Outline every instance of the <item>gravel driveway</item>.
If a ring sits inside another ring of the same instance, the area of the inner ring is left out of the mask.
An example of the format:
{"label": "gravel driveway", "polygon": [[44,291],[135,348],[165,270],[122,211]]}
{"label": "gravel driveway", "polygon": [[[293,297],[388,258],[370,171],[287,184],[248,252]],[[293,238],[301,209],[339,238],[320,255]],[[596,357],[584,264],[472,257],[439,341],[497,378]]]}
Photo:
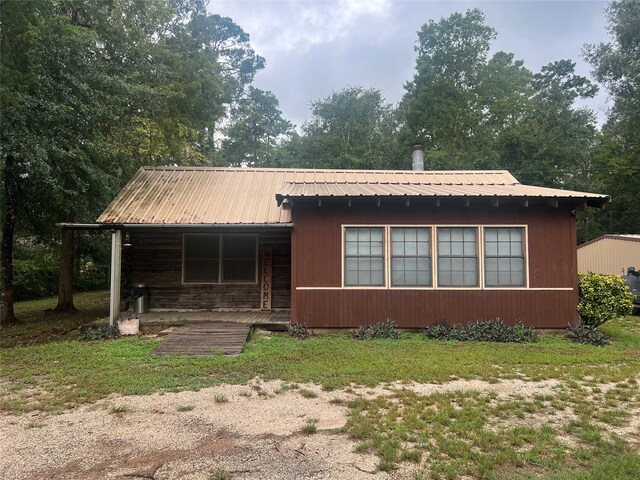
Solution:
{"label": "gravel driveway", "polygon": [[[403,464],[390,474],[375,471],[379,460],[374,454],[354,453],[356,443],[340,430],[347,422],[347,407],[336,399],[348,400],[358,395],[370,396],[390,393],[395,388],[410,388],[421,394],[458,390],[494,391],[499,397],[553,393],[558,381],[528,382],[512,380],[492,384],[475,380],[449,382],[443,385],[398,385],[331,392],[327,392],[314,385],[302,385],[287,390],[280,381],[265,382],[255,379],[247,385],[214,387],[195,392],[164,393],[142,396],[112,396],[96,403],[55,415],[37,412],[16,416],[0,416],[0,478],[13,479],[211,479],[222,478],[245,479],[367,479],[406,478],[411,476],[411,465]],[[317,421],[317,433],[305,435],[300,429],[310,420]]]}

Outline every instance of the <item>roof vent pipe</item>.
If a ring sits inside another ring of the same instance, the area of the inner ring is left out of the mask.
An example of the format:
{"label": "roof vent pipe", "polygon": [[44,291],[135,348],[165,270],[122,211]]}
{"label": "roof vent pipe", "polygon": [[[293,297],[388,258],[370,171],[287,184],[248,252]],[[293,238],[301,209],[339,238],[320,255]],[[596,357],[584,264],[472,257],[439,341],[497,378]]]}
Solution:
{"label": "roof vent pipe", "polygon": [[412,170],[417,171],[424,171],[424,153],[422,144],[413,144],[412,147]]}

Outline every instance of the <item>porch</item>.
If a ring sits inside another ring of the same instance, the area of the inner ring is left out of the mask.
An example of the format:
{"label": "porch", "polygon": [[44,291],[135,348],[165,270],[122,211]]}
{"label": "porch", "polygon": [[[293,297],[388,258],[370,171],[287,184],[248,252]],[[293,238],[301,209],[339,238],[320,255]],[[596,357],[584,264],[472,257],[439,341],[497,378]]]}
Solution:
{"label": "porch", "polygon": [[[251,326],[274,331],[285,331],[290,324],[291,314],[289,309],[267,311],[249,310],[243,311],[235,310],[183,311],[155,311],[137,315],[140,320],[140,330],[144,333],[154,333],[171,328],[180,327],[187,325],[228,324],[238,324]],[[107,326],[109,325],[109,318],[103,318],[80,326],[82,331],[93,328]]]}

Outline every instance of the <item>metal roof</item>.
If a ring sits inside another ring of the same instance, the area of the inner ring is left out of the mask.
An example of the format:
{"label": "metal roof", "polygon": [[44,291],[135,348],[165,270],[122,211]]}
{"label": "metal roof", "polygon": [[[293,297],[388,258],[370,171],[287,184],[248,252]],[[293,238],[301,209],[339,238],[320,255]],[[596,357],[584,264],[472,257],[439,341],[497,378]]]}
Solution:
{"label": "metal roof", "polygon": [[277,197],[279,201],[289,198],[310,197],[395,197],[399,196],[414,197],[498,197],[568,199],[583,200],[592,206],[601,206],[608,201],[608,197],[603,195],[542,187],[522,185],[518,183],[510,184],[441,184],[437,183],[421,184],[407,184],[387,183],[383,184],[343,183],[293,183],[288,183],[278,192]]}
{"label": "metal roof", "polygon": [[450,196],[460,197],[493,196],[579,198],[603,205],[609,198],[603,195],[521,186],[508,171],[420,171],[281,169],[188,167],[142,167],[127,184],[96,221],[103,224],[175,225],[221,225],[286,224],[291,222],[290,210],[282,207],[279,202],[289,197],[322,196]]}
{"label": "metal roof", "polygon": [[637,242],[640,242],[640,234],[606,234],[588,241],[578,246],[578,248],[581,248],[602,240],[608,239]]}

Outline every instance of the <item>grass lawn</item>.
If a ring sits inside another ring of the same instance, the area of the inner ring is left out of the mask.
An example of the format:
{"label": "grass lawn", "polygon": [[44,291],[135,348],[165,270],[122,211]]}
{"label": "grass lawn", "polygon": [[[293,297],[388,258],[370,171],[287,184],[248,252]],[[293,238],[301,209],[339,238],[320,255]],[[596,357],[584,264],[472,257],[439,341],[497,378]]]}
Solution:
{"label": "grass lawn", "polygon": [[58,313],[51,311],[57,305],[57,297],[52,297],[30,301],[17,302],[14,307],[15,313],[20,323],[7,328],[3,327],[0,337],[0,348],[22,345],[32,345],[68,339],[75,339],[79,336],[78,326],[107,316],[109,311],[109,291],[98,291],[96,292],[84,292],[74,295],[74,302],[78,311],[69,313]]}
{"label": "grass lawn", "polygon": [[[107,300],[105,292],[78,294],[75,305],[88,311],[65,318],[41,312],[55,304],[54,300],[19,303],[16,310],[25,323],[2,332],[0,355],[0,378],[8,390],[0,396],[0,410],[17,414],[37,409],[54,412],[103,398],[110,394],[145,394],[157,391],[193,390],[222,383],[243,383],[256,376],[288,382],[314,382],[328,389],[347,388],[353,383],[370,386],[393,382],[441,383],[453,379],[483,379],[491,382],[515,378],[530,380],[558,379],[561,383],[553,393],[532,398],[499,398],[494,394],[467,391],[422,395],[404,389],[387,396],[357,399],[349,405],[350,415],[345,431],[359,442],[357,449],[375,452],[380,458],[380,470],[392,470],[406,462],[421,465],[414,478],[552,478],[557,479],[636,478],[640,467],[640,432],[635,432],[636,443],[624,439],[621,432],[631,425],[640,408],[640,318],[631,316],[608,324],[602,328],[613,340],[605,347],[578,345],[556,335],[543,336],[537,344],[502,344],[429,341],[419,334],[404,334],[401,340],[355,341],[344,335],[317,336],[303,341],[284,335],[253,338],[239,357],[216,356],[198,359],[156,358],[148,355],[157,342],[128,339],[88,342],[73,340],[72,330],[89,317],[101,316]],[[51,333],[52,342],[41,343]]]}

